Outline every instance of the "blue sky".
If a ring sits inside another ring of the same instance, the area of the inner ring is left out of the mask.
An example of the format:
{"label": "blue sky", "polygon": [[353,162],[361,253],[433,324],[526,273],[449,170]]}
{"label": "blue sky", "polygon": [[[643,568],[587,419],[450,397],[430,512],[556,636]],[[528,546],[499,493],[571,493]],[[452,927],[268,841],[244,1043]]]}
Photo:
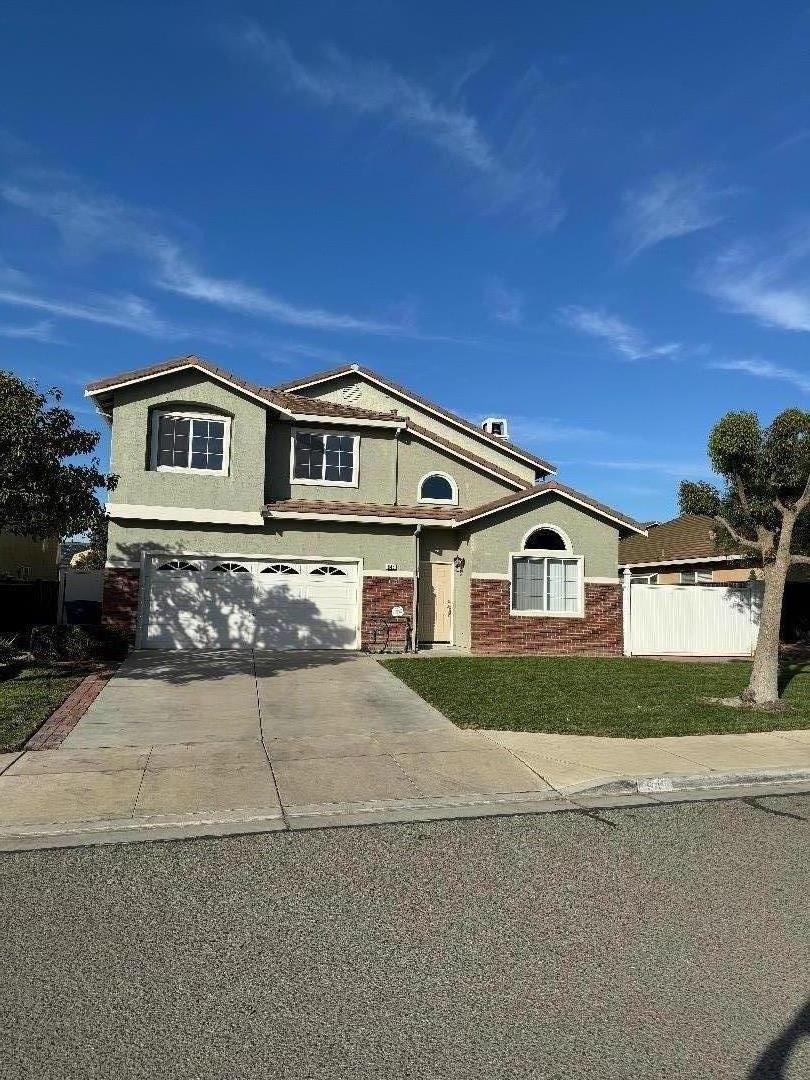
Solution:
{"label": "blue sky", "polygon": [[507,415],[513,437],[559,465],[561,479],[644,519],[673,515],[679,479],[706,475],[705,434],[728,409],[754,409],[763,417],[810,400],[810,210],[807,193],[810,170],[810,11],[806,4],[716,3],[411,2],[253,3],[31,3],[3,4],[0,25],[0,364],[46,385],[60,384],[84,424],[102,428],[81,396],[84,381],[194,351],[266,385],[346,361],[367,364],[468,416]]}

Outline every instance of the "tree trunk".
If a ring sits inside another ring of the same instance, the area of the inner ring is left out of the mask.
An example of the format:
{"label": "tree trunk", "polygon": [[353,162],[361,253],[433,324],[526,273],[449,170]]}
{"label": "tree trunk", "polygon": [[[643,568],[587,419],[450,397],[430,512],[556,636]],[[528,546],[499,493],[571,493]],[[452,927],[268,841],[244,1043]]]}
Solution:
{"label": "tree trunk", "polygon": [[741,697],[748,703],[760,705],[771,705],[779,701],[779,651],[782,608],[787,575],[791,564],[790,549],[792,534],[792,524],[784,521],[774,561],[764,566],[764,592],[758,637],[749,684]]}

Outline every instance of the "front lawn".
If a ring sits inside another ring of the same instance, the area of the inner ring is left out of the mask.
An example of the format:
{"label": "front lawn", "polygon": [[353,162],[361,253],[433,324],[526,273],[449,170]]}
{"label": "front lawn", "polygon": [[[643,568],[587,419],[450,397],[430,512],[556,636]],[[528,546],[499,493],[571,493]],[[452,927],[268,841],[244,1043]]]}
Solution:
{"label": "front lawn", "polygon": [[631,658],[601,659],[583,658],[440,657],[386,660],[385,666],[460,727],[635,738],[717,733],[736,733],[810,727],[810,662],[794,662],[783,665],[784,698],[792,707],[788,712],[772,713],[708,705],[702,698],[738,696],[747,683],[750,666],[747,662],[713,663],[672,662]]}
{"label": "front lawn", "polygon": [[0,752],[18,751],[31,736],[61,703],[86,674],[88,670],[75,667],[51,667],[39,665],[25,668],[12,677],[0,680]]}

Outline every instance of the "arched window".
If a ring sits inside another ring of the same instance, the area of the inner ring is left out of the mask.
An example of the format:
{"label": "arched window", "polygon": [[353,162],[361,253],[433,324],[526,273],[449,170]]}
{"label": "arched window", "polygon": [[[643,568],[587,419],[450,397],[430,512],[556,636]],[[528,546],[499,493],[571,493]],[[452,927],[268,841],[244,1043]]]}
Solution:
{"label": "arched window", "polygon": [[418,498],[420,502],[456,504],[458,500],[455,481],[448,475],[441,473],[429,473],[420,480],[418,491]]}
{"label": "arched window", "polygon": [[549,615],[579,617],[584,616],[584,597],[583,558],[574,554],[569,537],[557,526],[542,524],[531,529],[523,538],[522,552],[511,555],[511,613],[515,615]]}
{"label": "arched window", "polygon": [[180,559],[173,559],[157,567],[158,571],[165,572],[198,572],[200,568],[196,564]]}
{"label": "arched window", "polygon": [[274,563],[264,568],[261,572],[262,574],[283,575],[297,575],[301,572],[291,565],[282,563]]}
{"label": "arched window", "polygon": [[346,572],[342,569],[333,565],[320,565],[311,570],[311,574],[315,576],[346,576]]}
{"label": "arched window", "polygon": [[212,572],[225,573],[249,573],[248,568],[240,563],[234,562],[222,562],[212,567]]}
{"label": "arched window", "polygon": [[523,550],[570,550],[570,543],[563,533],[555,528],[547,526],[541,526],[528,533],[523,542]]}

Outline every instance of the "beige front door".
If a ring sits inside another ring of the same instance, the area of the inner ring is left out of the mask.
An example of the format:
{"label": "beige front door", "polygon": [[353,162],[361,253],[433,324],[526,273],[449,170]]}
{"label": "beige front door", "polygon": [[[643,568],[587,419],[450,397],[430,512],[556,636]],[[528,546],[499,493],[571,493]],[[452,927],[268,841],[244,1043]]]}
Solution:
{"label": "beige front door", "polygon": [[452,610],[452,568],[450,564],[430,563],[422,563],[420,567],[418,601],[418,639],[424,642],[451,642]]}

